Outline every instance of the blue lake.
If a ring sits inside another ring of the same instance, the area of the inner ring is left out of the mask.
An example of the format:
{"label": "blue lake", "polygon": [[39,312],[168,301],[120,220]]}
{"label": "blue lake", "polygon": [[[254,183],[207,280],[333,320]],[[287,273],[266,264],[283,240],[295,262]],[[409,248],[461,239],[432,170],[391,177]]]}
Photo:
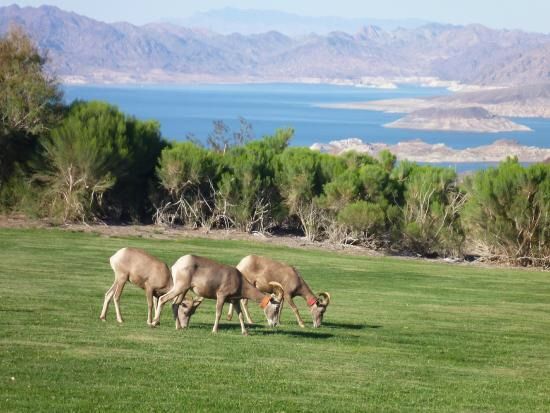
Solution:
{"label": "blue lake", "polygon": [[278,128],[293,127],[296,133],[291,145],[308,146],[314,143],[354,137],[360,138],[367,142],[382,142],[391,144],[406,140],[421,139],[429,143],[444,143],[456,149],[487,144],[499,139],[513,139],[527,145],[543,147],[550,147],[550,119],[515,119],[528,126],[535,132],[515,132],[498,134],[404,130],[383,128],[384,124],[398,119],[400,115],[369,111],[319,108],[317,104],[442,95],[448,93],[445,89],[412,87],[408,86],[393,90],[370,89],[342,86],[290,84],[242,84],[236,85],[134,86],[84,86],[64,85],[66,102],[77,99],[106,101],[116,105],[125,112],[141,119],[155,119],[160,122],[163,135],[168,139],[184,140],[189,133],[203,140],[211,132],[213,120],[224,120],[232,129],[237,129],[240,116],[252,124],[255,138],[271,134]]}

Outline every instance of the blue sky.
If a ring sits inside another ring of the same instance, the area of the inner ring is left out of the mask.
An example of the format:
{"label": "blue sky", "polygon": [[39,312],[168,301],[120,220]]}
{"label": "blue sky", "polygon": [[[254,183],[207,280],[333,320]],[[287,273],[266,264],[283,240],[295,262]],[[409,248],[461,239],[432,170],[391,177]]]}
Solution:
{"label": "blue sky", "polygon": [[0,0],[0,6],[14,4],[36,6],[46,3],[108,22],[117,21],[128,21],[135,24],[140,24],[170,18],[186,17],[198,11],[227,7],[280,10],[310,16],[370,17],[375,18],[421,18],[426,20],[459,24],[480,23],[496,28],[517,28],[548,33],[550,32],[550,0],[362,0],[202,0],[198,1],[180,0],[25,0],[18,1],[8,0]]}

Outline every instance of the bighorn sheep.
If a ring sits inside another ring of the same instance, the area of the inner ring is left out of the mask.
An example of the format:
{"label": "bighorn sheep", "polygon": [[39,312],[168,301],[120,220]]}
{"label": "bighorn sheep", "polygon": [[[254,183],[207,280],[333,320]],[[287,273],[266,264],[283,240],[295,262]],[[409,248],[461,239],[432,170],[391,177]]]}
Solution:
{"label": "bighorn sheep", "polygon": [[[312,315],[314,327],[319,327],[322,322],[324,314],[330,302],[330,296],[328,292],[324,292],[315,296],[308,285],[298,273],[294,267],[263,257],[251,255],[242,259],[236,268],[243,274],[243,276],[261,291],[268,293],[272,291],[270,283],[274,281],[279,283],[283,286],[284,292],[284,299],[288,302],[294,313],[300,327],[304,327],[304,323],[293,300],[294,296],[302,296],[306,301]],[[246,300],[242,300],[241,307],[249,323],[253,323],[248,310]],[[230,305],[227,318],[232,319],[232,308]]]}
{"label": "bighorn sheep", "polygon": [[[115,305],[116,318],[119,323],[123,322],[119,305],[120,297],[125,285],[128,281],[145,290],[148,306],[147,324],[151,326],[152,320],[152,309],[154,300],[171,289],[173,285],[171,274],[169,268],[165,263],[150,255],[141,249],[129,248],[122,248],[113,255],[110,259],[110,264],[115,274],[115,280],[110,289],[106,292],[103,306],[100,317],[104,322],[110,301],[113,300]],[[184,299],[182,295],[176,299],[178,309],[179,317],[176,317],[176,328],[187,323],[189,318],[194,312],[202,300],[194,300]]]}
{"label": "bighorn sheep", "polygon": [[173,303],[172,306],[173,316],[176,322],[176,329],[180,329],[187,328],[191,317],[195,312],[198,307],[203,301],[203,297],[198,297],[194,299],[190,300],[182,300],[183,296],[179,296]]}
{"label": "bighorn sheep", "polygon": [[263,309],[270,326],[275,326],[283,297],[284,291],[280,284],[274,282],[269,285],[274,294],[265,294],[261,292],[248,282],[236,268],[213,261],[206,258],[190,255],[186,255],[177,260],[171,269],[174,285],[170,291],[159,298],[152,326],[158,325],[163,306],[168,301],[179,295],[185,295],[188,290],[193,290],[198,296],[211,299],[216,299],[216,316],[212,332],[217,333],[224,302],[233,302],[239,317],[242,334],[247,335],[248,333],[244,325],[243,317],[241,312],[239,299],[244,298],[251,299],[259,303]]}

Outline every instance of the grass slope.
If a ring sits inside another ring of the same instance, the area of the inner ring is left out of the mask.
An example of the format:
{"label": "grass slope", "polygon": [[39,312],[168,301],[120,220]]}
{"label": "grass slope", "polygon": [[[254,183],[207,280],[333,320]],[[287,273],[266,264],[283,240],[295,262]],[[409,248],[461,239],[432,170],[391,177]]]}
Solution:
{"label": "grass slope", "polygon": [[[550,404],[550,288],[549,273],[496,269],[485,269],[385,258],[371,258],[232,241],[189,239],[178,241],[113,238],[55,230],[0,230],[0,412],[21,411],[369,411],[496,412],[548,411]],[[111,306],[106,324],[98,320],[104,294],[114,279],[107,259],[122,246],[140,247],[170,263],[188,252],[203,255],[234,265],[248,253],[267,255],[296,265],[315,291],[330,290],[333,301],[328,310],[323,327],[314,330],[303,299],[296,300],[309,328],[299,329],[287,305],[278,330],[268,329],[257,306],[250,306],[260,324],[251,328],[249,337],[241,337],[237,320],[223,321],[218,336],[211,333],[214,314],[213,301],[207,301],[194,316],[188,331],[175,331],[168,306],[163,312],[161,328],[147,328],[144,292],[129,284],[124,291],[121,308],[126,321],[121,327],[114,320],[114,310]]]}

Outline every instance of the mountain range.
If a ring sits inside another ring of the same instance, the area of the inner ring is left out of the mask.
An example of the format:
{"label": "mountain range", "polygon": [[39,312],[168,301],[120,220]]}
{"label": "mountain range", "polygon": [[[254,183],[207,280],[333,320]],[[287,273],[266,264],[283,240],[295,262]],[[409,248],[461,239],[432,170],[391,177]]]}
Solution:
{"label": "mountain range", "polygon": [[367,76],[394,77],[428,76],[478,85],[516,85],[550,81],[550,35],[511,30],[495,30],[479,25],[460,26],[436,24],[427,24],[420,27],[402,27],[386,30],[376,26],[366,26],[352,34],[341,31],[293,36],[274,31],[251,34],[234,33],[223,34],[204,28],[190,28],[168,23],[155,23],[139,26],[124,22],[108,24],[51,6],[27,7],[11,6],[0,8],[0,34],[5,33],[13,23],[27,31],[40,47],[48,51],[52,69],[66,82],[148,82],[301,81],[327,81],[337,79],[360,79]]}
{"label": "mountain range", "polygon": [[181,19],[172,18],[165,21],[182,26],[207,29],[222,34],[240,33],[246,35],[264,33],[268,31],[277,31],[290,36],[304,36],[313,33],[324,35],[334,31],[341,31],[351,33],[358,31],[362,26],[374,25],[386,30],[393,30],[399,28],[416,28],[431,22],[420,19],[385,19],[363,18],[321,17],[300,16],[296,14],[272,10],[258,10],[250,9],[246,10],[227,7],[226,8],[196,13],[189,17]]}

